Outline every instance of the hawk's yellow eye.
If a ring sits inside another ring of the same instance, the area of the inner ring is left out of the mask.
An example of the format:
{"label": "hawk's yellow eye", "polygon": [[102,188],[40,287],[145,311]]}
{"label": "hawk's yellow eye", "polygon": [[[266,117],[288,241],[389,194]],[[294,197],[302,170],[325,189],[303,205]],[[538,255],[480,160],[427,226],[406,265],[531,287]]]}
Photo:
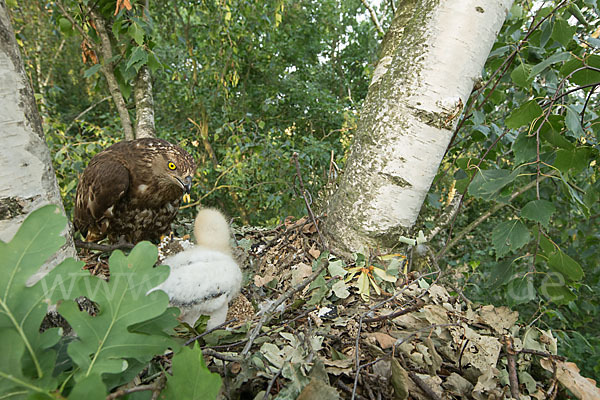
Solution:
{"label": "hawk's yellow eye", "polygon": [[168,168],[171,170],[175,170],[177,168],[175,164],[173,162],[169,162],[168,164]]}

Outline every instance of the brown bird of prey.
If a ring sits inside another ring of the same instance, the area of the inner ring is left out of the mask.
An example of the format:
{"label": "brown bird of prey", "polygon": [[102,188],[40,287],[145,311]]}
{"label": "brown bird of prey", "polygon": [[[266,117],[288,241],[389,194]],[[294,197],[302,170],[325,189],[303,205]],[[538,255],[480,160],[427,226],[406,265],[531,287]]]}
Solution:
{"label": "brown bird of prey", "polygon": [[97,241],[106,237],[112,242],[123,240],[134,243],[144,240],[158,240],[161,235],[169,231],[171,222],[175,218],[182,196],[190,192],[193,176],[196,169],[194,159],[185,150],[162,139],[144,138],[114,144],[94,156],[81,176],[77,187],[74,211],[74,226],[86,237],[86,241]]}

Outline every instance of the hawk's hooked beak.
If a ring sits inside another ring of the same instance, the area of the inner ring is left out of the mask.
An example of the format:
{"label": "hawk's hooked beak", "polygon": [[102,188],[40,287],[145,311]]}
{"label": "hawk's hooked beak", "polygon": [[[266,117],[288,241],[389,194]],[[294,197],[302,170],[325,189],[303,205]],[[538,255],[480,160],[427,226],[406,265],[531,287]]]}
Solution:
{"label": "hawk's hooked beak", "polygon": [[184,188],[185,192],[189,194],[191,190],[192,182],[192,178],[191,176],[187,176],[185,179]]}
{"label": "hawk's hooked beak", "polygon": [[184,180],[183,182],[180,178],[176,177],[175,178],[182,188],[186,194],[189,194],[191,190],[192,182],[192,177],[190,176],[188,176],[184,178]]}

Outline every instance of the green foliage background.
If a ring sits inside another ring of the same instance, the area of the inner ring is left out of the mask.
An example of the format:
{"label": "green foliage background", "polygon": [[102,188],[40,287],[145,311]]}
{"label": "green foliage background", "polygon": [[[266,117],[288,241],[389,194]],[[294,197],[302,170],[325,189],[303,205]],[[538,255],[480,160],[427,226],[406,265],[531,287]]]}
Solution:
{"label": "green foliage background", "polygon": [[[600,377],[600,318],[600,259],[598,154],[600,133],[599,98],[595,91],[600,79],[599,1],[585,0],[540,2],[523,0],[514,3],[476,86],[420,216],[418,229],[434,229],[454,196],[465,194],[457,219],[430,244],[457,285],[473,300],[509,305],[520,311],[523,322],[551,327],[562,338],[560,352],[574,359],[587,360],[581,366],[586,375]],[[328,188],[331,157],[342,168],[354,133],[357,118],[377,56],[380,39],[360,0],[272,0],[174,1],[154,3],[145,15],[141,3],[114,16],[115,1],[94,1],[112,26],[119,84],[131,104],[131,81],[142,64],[152,69],[157,129],[160,137],[182,144],[201,163],[192,196],[203,204],[219,206],[246,224],[274,224],[289,215],[304,215],[304,206],[297,190],[291,152],[299,152],[303,177],[315,202]],[[54,3],[18,2],[11,10],[27,69],[37,95],[66,208],[70,211],[78,176],[93,154],[122,138],[120,124],[97,66],[81,61],[81,38]],[[392,18],[391,2],[384,1],[376,11],[385,29]],[[67,3],[69,11],[80,23],[86,16],[76,4]],[[454,236],[461,239],[442,256],[443,244]],[[469,226],[491,210],[490,214],[474,227]],[[513,198],[510,194],[529,188]]]}

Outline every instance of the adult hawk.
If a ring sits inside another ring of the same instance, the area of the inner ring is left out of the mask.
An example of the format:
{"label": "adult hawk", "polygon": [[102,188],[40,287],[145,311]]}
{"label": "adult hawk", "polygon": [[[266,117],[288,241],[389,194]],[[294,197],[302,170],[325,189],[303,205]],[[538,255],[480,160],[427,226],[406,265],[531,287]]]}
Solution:
{"label": "adult hawk", "polygon": [[143,240],[158,240],[161,235],[169,231],[171,222],[175,218],[183,193],[189,193],[196,168],[194,160],[185,150],[162,139],[144,138],[114,144],[93,157],[81,177],[77,187],[74,212],[74,226],[90,241],[97,241],[106,237],[112,242],[117,242],[122,238],[133,244]]}

